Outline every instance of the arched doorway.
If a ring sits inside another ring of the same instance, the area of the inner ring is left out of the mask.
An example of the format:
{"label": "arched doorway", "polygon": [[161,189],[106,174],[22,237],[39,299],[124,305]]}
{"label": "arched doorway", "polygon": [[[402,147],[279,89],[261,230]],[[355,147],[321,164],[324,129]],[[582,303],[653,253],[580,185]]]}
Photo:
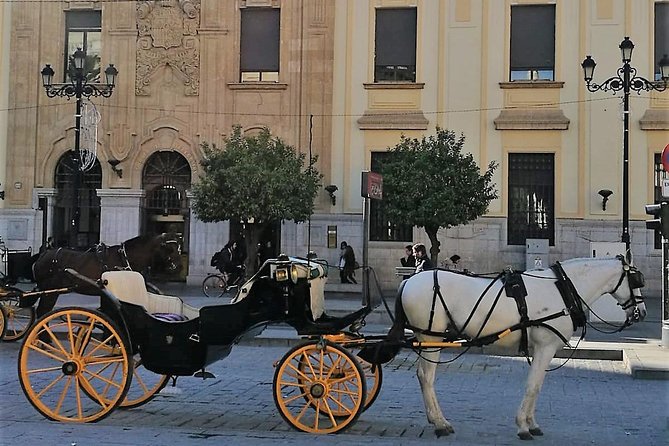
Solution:
{"label": "arched doorway", "polygon": [[183,267],[177,275],[170,275],[163,271],[152,270],[153,276],[162,280],[184,281],[187,275],[189,228],[188,222],[189,208],[186,191],[191,185],[191,171],[189,163],[184,156],[174,150],[157,151],[148,158],[144,167],[142,179],[142,186],[146,193],[144,205],[144,233],[150,234],[169,233],[176,233],[181,241],[183,256]]}
{"label": "arched doorway", "polygon": [[93,167],[83,173],[80,169],[78,159],[74,151],[68,151],[61,156],[56,166],[54,183],[56,188],[56,193],[54,205],[53,228],[54,242],[56,246],[67,246],[77,248],[87,248],[100,242],[100,200],[96,192],[102,185],[102,174],[100,162],[96,159]]}

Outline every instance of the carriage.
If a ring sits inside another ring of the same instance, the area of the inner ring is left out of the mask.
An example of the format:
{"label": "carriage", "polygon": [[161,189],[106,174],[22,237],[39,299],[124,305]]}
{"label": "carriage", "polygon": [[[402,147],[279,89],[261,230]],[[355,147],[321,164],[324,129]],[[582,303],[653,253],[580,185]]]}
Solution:
{"label": "carriage", "polygon": [[[524,311],[518,300],[500,299],[507,285],[519,282],[507,275],[490,278],[444,270],[425,271],[405,281],[399,291],[393,327],[387,336],[365,336],[359,332],[372,308],[370,299],[358,310],[342,317],[329,317],[324,311],[324,288],[328,267],[308,259],[283,256],[267,261],[253,277],[240,288],[231,303],[192,308],[177,297],[154,294],[146,290],[142,276],[132,271],[107,271],[96,283],[72,270],[67,273],[98,289],[102,300],[101,311],[77,307],[56,309],[39,320],[25,338],[19,354],[19,381],[29,401],[46,418],[66,422],[93,422],[103,419],[118,407],[135,407],[150,401],[171,379],[182,376],[208,377],[207,365],[226,357],[241,339],[256,336],[270,324],[282,322],[293,327],[304,339],[277,362],[272,386],[273,398],[282,417],[296,430],[313,433],[336,433],[348,428],[377,397],[383,380],[380,364],[392,358],[399,348],[412,348],[420,353],[418,373],[429,422],[435,425],[437,435],[448,435],[453,429],[440,410],[434,391],[434,380],[440,349],[510,340],[516,344],[525,337],[533,356],[526,392],[516,419],[522,440],[543,434],[533,417],[535,404],[548,362],[576,330],[575,307],[587,306],[604,294],[611,293],[627,313],[629,322],[645,316],[645,308],[637,290],[643,285],[642,275],[622,257],[611,259],[573,259],[552,270],[523,272]],[[574,300],[568,305],[560,286],[567,288]],[[415,332],[408,337],[407,327]]]}
{"label": "carriage", "polygon": [[[92,422],[101,420],[118,407],[136,407],[149,401],[166,385],[171,377],[189,376],[208,377],[207,366],[227,356],[234,345],[245,338],[257,336],[271,323],[286,323],[306,339],[287,353],[277,366],[274,381],[274,397],[283,417],[296,429],[321,433],[336,432],[348,426],[375,398],[381,383],[381,369],[368,366],[366,372],[360,362],[343,345],[347,339],[360,339],[358,331],[370,309],[369,304],[341,318],[325,315],[323,298],[327,267],[310,260],[284,257],[267,261],[254,276],[241,287],[231,303],[206,306],[199,309],[189,306],[178,297],[155,294],[147,291],[143,277],[135,271],[107,271],[97,283],[71,269],[67,273],[90,286],[97,286],[102,299],[100,311],[81,307],[65,307],[54,310],[36,322],[26,337],[19,353],[19,380],[28,400],[45,417],[57,421]],[[311,416],[303,415],[305,406],[310,408]],[[365,373],[369,375],[369,390]]]}

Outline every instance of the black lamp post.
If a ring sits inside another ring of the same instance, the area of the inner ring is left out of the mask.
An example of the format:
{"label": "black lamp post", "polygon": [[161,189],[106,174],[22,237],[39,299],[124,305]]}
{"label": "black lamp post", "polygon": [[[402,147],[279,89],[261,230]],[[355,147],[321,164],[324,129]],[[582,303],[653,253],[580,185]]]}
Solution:
{"label": "black lamp post", "polygon": [[622,180],[623,194],[622,199],[623,203],[623,225],[621,241],[625,243],[627,256],[630,257],[629,210],[629,95],[632,90],[640,94],[643,91],[649,91],[653,90],[662,91],[666,89],[669,78],[669,59],[666,54],[659,62],[662,81],[653,82],[636,75],[637,71],[630,64],[634,43],[626,36],[619,46],[621,51],[623,66],[617,69],[617,75],[606,80],[601,85],[592,82],[596,62],[588,55],[582,63],[586,85],[591,93],[599,90],[617,92],[623,90],[624,122],[623,149],[623,176]]}
{"label": "black lamp post", "polygon": [[110,97],[114,88],[118,70],[111,64],[104,70],[106,84],[89,83],[86,77],[87,73],[84,70],[86,55],[83,50],[79,48],[73,54],[74,69],[69,83],[53,84],[53,78],[55,73],[49,63],[41,70],[42,81],[47,96],[51,98],[56,97],[76,98],[74,161],[79,166],[74,179],[73,204],[73,215],[71,222],[70,246],[76,246],[80,220],[79,191],[82,175],[80,152],[81,109],[83,96],[87,98],[100,96],[105,97]]}

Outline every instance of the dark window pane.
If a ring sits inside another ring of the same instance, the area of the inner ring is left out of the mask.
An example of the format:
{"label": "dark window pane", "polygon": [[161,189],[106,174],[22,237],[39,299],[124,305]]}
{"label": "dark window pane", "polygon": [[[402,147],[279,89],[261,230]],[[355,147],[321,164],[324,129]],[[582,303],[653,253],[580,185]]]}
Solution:
{"label": "dark window pane", "polygon": [[659,81],[660,75],[659,62],[664,55],[669,53],[669,3],[655,3],[655,37],[654,41],[655,51],[655,58],[654,65],[655,79]]}
{"label": "dark window pane", "polygon": [[279,72],[280,15],[280,9],[272,8],[246,8],[241,10],[241,36],[240,49],[241,53],[240,68],[242,72],[250,71],[259,72],[268,71]]}
{"label": "dark window pane", "polygon": [[73,58],[74,52],[78,49],[84,50],[85,56],[84,74],[87,82],[100,82],[101,42],[101,11],[68,11],[66,14],[66,43],[65,65],[64,79],[67,83],[74,75]]}
{"label": "dark window pane", "polygon": [[375,82],[387,80],[396,81],[408,81],[415,82],[416,60],[416,37],[417,17],[416,8],[409,8],[391,9],[383,8],[376,11],[375,48]]}
{"label": "dark window pane", "polygon": [[[389,220],[385,215],[384,204],[383,200],[370,200],[370,240],[375,241],[396,241],[411,242],[413,238],[413,226],[408,224],[396,223]],[[392,155],[387,152],[373,152],[371,158],[371,170],[379,173],[383,160]]]}
{"label": "dark window pane", "polygon": [[[512,73],[521,71],[528,72],[539,72],[543,70],[550,71],[551,77],[554,70],[555,38],[555,5],[523,5],[511,7],[511,34],[510,67]],[[535,75],[530,75],[529,79],[534,79]],[[511,77],[519,78],[518,73]]]}
{"label": "dark window pane", "polygon": [[509,183],[507,235],[509,245],[524,245],[527,238],[548,239],[550,245],[554,247],[554,154],[509,154],[509,166],[508,179]]}
{"label": "dark window pane", "polygon": [[66,15],[66,25],[68,30],[101,30],[101,11],[68,11]]}

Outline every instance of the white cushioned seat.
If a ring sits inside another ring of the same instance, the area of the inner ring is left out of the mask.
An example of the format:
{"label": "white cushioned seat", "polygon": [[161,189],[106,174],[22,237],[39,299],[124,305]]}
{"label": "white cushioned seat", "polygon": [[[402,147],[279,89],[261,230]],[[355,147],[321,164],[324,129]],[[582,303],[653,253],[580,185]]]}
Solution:
{"label": "white cushioned seat", "polygon": [[147,291],[144,278],[141,274],[135,271],[127,271],[107,271],[102,274],[102,279],[107,281],[106,288],[121,301],[141,306],[145,308],[147,312],[151,314],[158,313],[164,313],[181,315],[189,319],[193,319],[199,317],[199,310],[191,306],[184,303],[180,297],[154,294]]}

